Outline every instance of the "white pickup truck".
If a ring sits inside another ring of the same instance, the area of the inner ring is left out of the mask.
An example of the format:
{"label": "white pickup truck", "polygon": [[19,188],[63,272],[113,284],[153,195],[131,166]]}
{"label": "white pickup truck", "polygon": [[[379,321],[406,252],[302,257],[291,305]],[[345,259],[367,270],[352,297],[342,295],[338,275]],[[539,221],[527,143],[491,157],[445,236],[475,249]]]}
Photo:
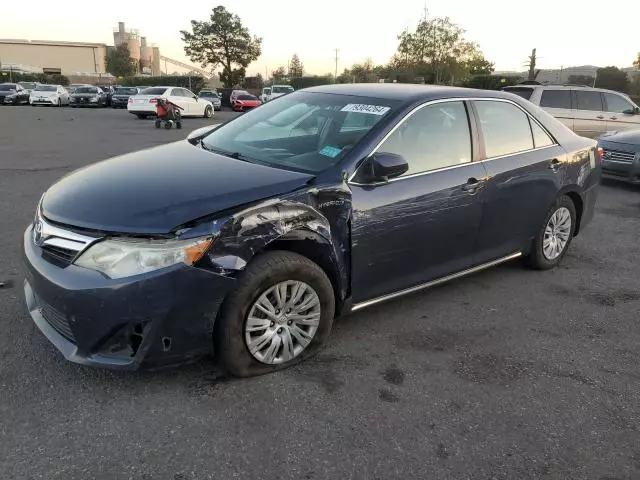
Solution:
{"label": "white pickup truck", "polygon": [[294,87],[287,85],[272,85],[271,87],[267,87],[263,88],[260,96],[261,102],[265,103],[276,98],[294,91]]}

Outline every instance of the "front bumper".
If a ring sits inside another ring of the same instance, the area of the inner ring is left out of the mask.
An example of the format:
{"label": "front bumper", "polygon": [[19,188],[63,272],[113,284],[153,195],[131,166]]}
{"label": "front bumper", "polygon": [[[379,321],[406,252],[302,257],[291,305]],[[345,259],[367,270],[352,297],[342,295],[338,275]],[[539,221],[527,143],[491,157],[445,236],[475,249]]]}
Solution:
{"label": "front bumper", "polygon": [[603,174],[609,178],[614,178],[623,179],[635,184],[640,184],[640,154],[639,152],[631,162],[626,162],[614,161],[603,159]]}
{"label": "front bumper", "polygon": [[128,98],[126,98],[122,99],[113,97],[111,100],[111,106],[114,107],[123,107],[123,108],[128,106]]}
{"label": "front bumper", "polygon": [[43,258],[43,252],[32,240],[32,228],[28,227],[24,235],[23,248],[26,267],[24,287],[27,307],[35,323],[42,332],[67,359],[73,362],[86,365],[128,370],[180,364],[212,353],[212,338],[214,321],[222,301],[235,282],[232,278],[221,276],[205,270],[182,265],[124,279],[111,280],[97,272],[72,265],[61,268]]}
{"label": "front bumper", "polygon": [[56,97],[51,97],[49,98],[31,98],[30,100],[30,104],[35,105],[57,105],[60,98]]}

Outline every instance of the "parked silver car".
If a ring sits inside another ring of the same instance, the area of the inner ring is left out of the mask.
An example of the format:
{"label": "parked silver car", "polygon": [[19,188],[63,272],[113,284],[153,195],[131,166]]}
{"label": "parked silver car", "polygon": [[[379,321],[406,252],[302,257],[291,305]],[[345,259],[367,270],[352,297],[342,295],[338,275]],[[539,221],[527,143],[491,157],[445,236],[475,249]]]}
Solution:
{"label": "parked silver car", "polygon": [[571,129],[578,135],[591,138],[596,138],[606,132],[640,128],[640,108],[626,95],[615,91],[583,86],[551,85],[517,85],[503,88],[503,90],[516,94],[539,106],[555,117]]}

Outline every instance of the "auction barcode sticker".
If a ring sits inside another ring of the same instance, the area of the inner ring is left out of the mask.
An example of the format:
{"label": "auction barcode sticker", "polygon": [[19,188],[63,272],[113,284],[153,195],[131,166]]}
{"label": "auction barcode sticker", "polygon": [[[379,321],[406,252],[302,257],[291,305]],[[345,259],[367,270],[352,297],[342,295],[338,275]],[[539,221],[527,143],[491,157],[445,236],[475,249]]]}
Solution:
{"label": "auction barcode sticker", "polygon": [[381,116],[387,113],[391,107],[374,105],[360,104],[347,104],[340,111],[347,112],[352,112],[369,114]]}

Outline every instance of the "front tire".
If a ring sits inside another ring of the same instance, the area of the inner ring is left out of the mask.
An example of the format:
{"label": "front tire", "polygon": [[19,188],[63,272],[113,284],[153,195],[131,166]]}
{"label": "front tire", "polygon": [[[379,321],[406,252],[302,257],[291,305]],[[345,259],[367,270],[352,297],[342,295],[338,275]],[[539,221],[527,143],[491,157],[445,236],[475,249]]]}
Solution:
{"label": "front tire", "polygon": [[560,262],[567,252],[573,238],[576,227],[577,216],[575,206],[572,200],[567,196],[562,196],[557,199],[549,210],[546,216],[542,226],[533,241],[530,254],[526,259],[530,267],[539,270],[547,270],[556,267]]}
{"label": "front tire", "polygon": [[213,108],[209,105],[210,106],[206,106],[203,117],[206,118],[211,118],[213,115]]}
{"label": "front tire", "polygon": [[238,279],[236,287],[226,298],[215,326],[214,346],[224,368],[234,376],[247,377],[273,372],[296,364],[317,352],[330,335],[335,309],[335,300],[331,283],[322,269],[308,258],[292,252],[274,251],[260,255],[253,260]]}

